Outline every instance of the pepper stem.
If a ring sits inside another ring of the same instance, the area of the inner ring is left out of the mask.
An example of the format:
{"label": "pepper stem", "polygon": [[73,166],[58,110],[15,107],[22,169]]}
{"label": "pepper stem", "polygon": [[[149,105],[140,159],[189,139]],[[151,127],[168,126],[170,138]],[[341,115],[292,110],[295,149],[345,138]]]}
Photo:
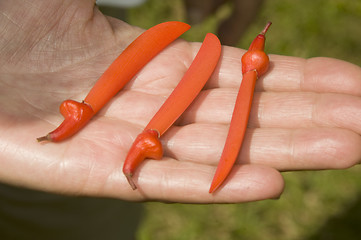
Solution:
{"label": "pepper stem", "polygon": [[265,35],[272,23],[270,20],[269,23],[268,21],[266,25],[260,34]]}

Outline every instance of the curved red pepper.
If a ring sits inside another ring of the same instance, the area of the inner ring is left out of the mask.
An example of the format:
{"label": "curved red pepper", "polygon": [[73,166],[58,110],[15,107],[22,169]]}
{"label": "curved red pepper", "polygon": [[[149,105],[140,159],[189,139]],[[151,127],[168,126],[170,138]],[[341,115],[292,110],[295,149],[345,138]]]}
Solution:
{"label": "curved red pepper", "polygon": [[[136,190],[136,186],[132,179],[133,174],[136,168],[145,158],[159,159],[163,156],[161,145],[159,138],[178,118],[187,108],[199,93],[213,72],[218,62],[221,52],[221,45],[217,37],[212,33],[207,34],[201,47],[193,62],[175,89],[150,121],[141,134],[139,134],[128,153],[123,166],[123,172],[132,188]],[[158,151],[155,155],[154,149],[158,149]],[[152,143],[149,148],[149,142]]]}
{"label": "curved red pepper", "polygon": [[267,71],[269,64],[269,57],[264,53],[265,35],[271,23],[269,22],[264,29],[252,42],[249,49],[242,57],[242,71],[243,77],[232,116],[229,130],[225,145],[215,174],[209,190],[210,194],[219,188],[226,178],[234,165],[242,144],[246,130],[252,103],[252,101],[255,85],[257,78]]}
{"label": "curved red pepper", "polygon": [[173,41],[190,28],[188,24],[174,21],[159,24],[149,29],[143,33],[132,42],[109,67],[98,80],[83,102],[79,103],[71,100],[64,101],[61,105],[60,110],[64,118],[63,123],[56,129],[45,136],[37,139],[38,141],[42,141],[46,140],[55,142],[63,140],[70,137],[80,130],[99,110],[131,80],[135,74],[145,66],[148,62]]}

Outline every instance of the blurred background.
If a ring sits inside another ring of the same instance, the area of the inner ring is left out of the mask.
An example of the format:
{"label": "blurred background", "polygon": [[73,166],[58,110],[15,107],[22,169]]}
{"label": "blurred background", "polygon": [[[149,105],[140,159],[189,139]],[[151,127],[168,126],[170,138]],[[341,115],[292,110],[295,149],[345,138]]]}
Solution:
{"label": "blurred background", "polygon": [[[215,33],[221,39],[222,44],[236,46],[242,48],[247,48],[254,37],[264,26],[267,21],[272,21],[274,25],[267,34],[267,51],[270,53],[308,58],[318,56],[332,57],[342,59],[360,65],[361,61],[361,1],[347,0],[264,0],[176,0],[166,1],[158,0],[98,0],[101,10],[107,14],[117,17],[131,24],[145,28],[149,28],[161,22],[172,20],[184,21],[192,25],[191,29],[183,35],[184,39],[191,41],[203,41],[205,34],[209,32]],[[122,4],[123,1],[128,3]]]}
{"label": "blurred background", "polygon": [[[165,240],[212,240],[218,239],[289,240],[358,239],[361,234],[361,167],[357,166],[347,170],[310,172],[308,171],[283,173],[286,183],[285,191],[279,200],[271,200],[240,204],[212,204],[212,205],[149,203],[128,203],[113,199],[62,196],[22,189],[0,184],[0,239],[33,239],[34,235],[39,239],[110,239]],[[199,0],[174,0],[170,1],[158,0],[97,0],[102,12],[137,26],[148,28],[163,21],[174,20],[182,21],[192,24],[192,28],[182,38],[191,41],[202,41],[207,32],[213,32],[219,36],[223,44],[246,48],[268,21],[272,21],[273,25],[267,35],[266,52],[273,54],[287,55],[308,58],[318,56],[332,57],[345,60],[361,66],[361,1],[349,0],[257,0],[253,1]],[[65,233],[73,230],[72,237]]]}

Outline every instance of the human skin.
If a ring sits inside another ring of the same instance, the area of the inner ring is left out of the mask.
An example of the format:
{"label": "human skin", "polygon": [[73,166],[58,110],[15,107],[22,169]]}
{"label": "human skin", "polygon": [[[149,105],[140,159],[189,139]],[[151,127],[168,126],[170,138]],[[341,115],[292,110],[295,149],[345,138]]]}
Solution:
{"label": "human skin", "polygon": [[350,168],[361,161],[361,68],[337,59],[321,58],[304,59],[293,57],[270,55],[270,70],[257,81],[248,130],[238,159],[224,185],[214,194],[209,194],[208,190],[223,147],[242,75],[240,60],[245,50],[223,46],[223,52],[218,66],[204,89],[177,122],[162,138],[164,159],[145,161],[133,177],[139,186],[137,191],[132,190],[122,172],[123,161],[135,137],[145,126],[177,84],[197,53],[201,43],[191,43],[178,39],[156,57],[81,131],[73,137],[61,143],[37,143],[36,137],[58,125],[62,120],[57,108],[64,99],[82,100],[98,78],[126,46],[144,30],[114,19],[105,17],[94,6],[94,0],[31,0],[0,0],[0,143],[0,181],[24,187],[65,194],[113,197],[133,201],[157,200],[161,201],[203,203],[253,201],[279,197],[285,186],[280,171]]}

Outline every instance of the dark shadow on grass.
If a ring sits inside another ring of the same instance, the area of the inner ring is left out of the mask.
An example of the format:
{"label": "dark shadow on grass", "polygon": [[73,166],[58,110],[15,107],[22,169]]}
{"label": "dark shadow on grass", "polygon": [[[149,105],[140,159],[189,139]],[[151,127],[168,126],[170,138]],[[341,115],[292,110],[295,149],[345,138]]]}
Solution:
{"label": "dark shadow on grass", "polygon": [[338,215],[332,217],[326,222],[324,226],[320,228],[318,232],[311,236],[308,240],[344,240],[359,239],[361,235],[361,196],[354,203],[353,205],[349,207],[346,211]]}
{"label": "dark shadow on grass", "polygon": [[73,197],[47,193],[0,184],[0,239],[29,239],[46,240],[50,239],[54,240],[61,239],[76,240],[81,239],[94,240],[101,239],[112,240],[119,239],[130,240],[135,239],[135,235],[143,212],[143,208],[142,204],[125,202],[120,200],[103,198],[77,197]]}

